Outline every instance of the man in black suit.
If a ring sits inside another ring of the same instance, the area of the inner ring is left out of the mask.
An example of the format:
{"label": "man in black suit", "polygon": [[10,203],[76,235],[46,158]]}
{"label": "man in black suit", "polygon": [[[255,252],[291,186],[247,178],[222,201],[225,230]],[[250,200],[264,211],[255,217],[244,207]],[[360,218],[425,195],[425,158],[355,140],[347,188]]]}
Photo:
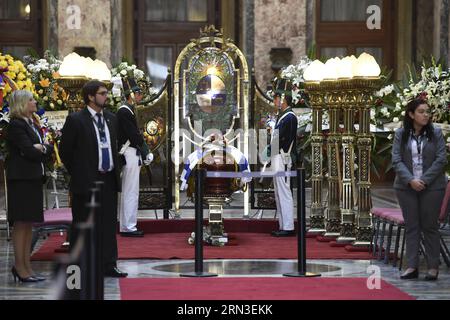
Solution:
{"label": "man in black suit", "polygon": [[[63,128],[60,146],[61,158],[71,177],[70,191],[72,192],[72,203],[73,225],[84,222],[88,219],[89,211],[86,206],[89,201],[89,191],[93,186],[94,182],[99,181],[104,183],[101,196],[102,204],[100,211],[102,226],[103,259],[105,276],[116,277],[125,277],[128,275],[117,269],[116,261],[118,257],[116,233],[117,223],[117,196],[120,189],[120,172],[117,147],[117,121],[115,115],[104,109],[108,92],[106,85],[99,81],[90,81],[83,88],[82,92],[84,101],[87,106],[83,110],[69,115]],[[72,233],[70,242],[73,246],[76,241],[76,235]]]}

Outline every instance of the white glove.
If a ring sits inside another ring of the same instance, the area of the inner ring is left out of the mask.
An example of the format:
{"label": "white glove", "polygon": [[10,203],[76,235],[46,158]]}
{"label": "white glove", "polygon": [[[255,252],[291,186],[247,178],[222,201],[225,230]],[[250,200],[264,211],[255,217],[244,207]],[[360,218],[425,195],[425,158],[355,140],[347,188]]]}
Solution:
{"label": "white glove", "polygon": [[269,153],[269,146],[266,146],[262,152],[261,154],[260,152],[260,161],[263,163],[269,162],[269,161],[271,157],[271,155]]}
{"label": "white glove", "polygon": [[154,158],[153,154],[151,153],[150,153],[146,156],[146,158],[143,162],[145,163],[143,164],[147,166],[151,164]]}

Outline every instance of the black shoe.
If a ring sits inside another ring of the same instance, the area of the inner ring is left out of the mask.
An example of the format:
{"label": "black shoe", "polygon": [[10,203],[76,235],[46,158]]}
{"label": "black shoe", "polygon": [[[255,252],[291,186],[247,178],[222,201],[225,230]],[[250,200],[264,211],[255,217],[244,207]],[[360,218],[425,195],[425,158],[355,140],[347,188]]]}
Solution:
{"label": "black shoe", "polygon": [[39,282],[39,280],[38,280],[32,276],[26,277],[21,277],[18,273],[15,267],[12,267],[11,271],[14,279],[14,282],[18,281],[24,283],[30,283]]}
{"label": "black shoe", "polygon": [[104,273],[104,276],[107,277],[120,278],[124,278],[128,276],[128,273],[122,272],[116,267],[111,267],[113,268],[106,269]]}
{"label": "black shoe", "polygon": [[400,278],[405,280],[410,279],[416,279],[420,276],[419,275],[418,269],[415,269],[415,271],[407,273],[404,273],[404,274],[400,276]]}
{"label": "black shoe", "polygon": [[281,231],[283,230],[275,230],[277,231],[273,231],[272,230],[271,235],[274,236]]}
{"label": "black shoe", "polygon": [[280,230],[278,231],[274,231],[272,234],[272,236],[277,237],[291,237],[296,236],[296,234],[294,230],[287,231],[285,230]]}
{"label": "black shoe", "polygon": [[120,235],[123,237],[144,237],[144,232],[140,230],[135,230],[137,231],[129,232],[120,232]]}
{"label": "black shoe", "polygon": [[36,279],[38,281],[44,281],[47,279],[44,277],[38,276],[36,275],[31,276]]}
{"label": "black shoe", "polygon": [[424,278],[425,281],[436,281],[438,278],[439,272],[438,272],[434,275],[429,273],[428,272]]}

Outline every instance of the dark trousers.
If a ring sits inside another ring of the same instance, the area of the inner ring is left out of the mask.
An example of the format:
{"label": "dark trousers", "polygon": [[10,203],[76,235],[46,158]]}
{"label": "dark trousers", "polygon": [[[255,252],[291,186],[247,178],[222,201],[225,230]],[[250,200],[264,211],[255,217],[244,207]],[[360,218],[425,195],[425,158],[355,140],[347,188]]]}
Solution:
{"label": "dark trousers", "polygon": [[[108,173],[106,174],[99,174],[97,180],[104,182],[100,199],[103,199],[101,206],[96,212],[101,215],[102,224],[100,230],[103,235],[102,240],[104,268],[108,268],[116,266],[116,262],[118,257],[117,240],[116,236],[117,228],[117,190],[116,181],[114,173]],[[75,246],[78,236],[75,226],[78,223],[86,222],[89,217],[89,210],[86,205],[90,202],[91,194],[88,193],[84,194],[72,194],[72,207],[73,221],[70,240],[71,247]]]}
{"label": "dark trousers", "polygon": [[417,192],[411,189],[407,190],[397,190],[396,191],[399,204],[401,208],[405,222],[406,240],[406,249],[407,267],[412,268],[419,268],[419,246],[421,239],[421,234],[423,234],[426,257],[426,261],[429,269],[439,269],[440,245],[439,225],[438,220],[441,206],[445,190],[425,190],[421,192]]}

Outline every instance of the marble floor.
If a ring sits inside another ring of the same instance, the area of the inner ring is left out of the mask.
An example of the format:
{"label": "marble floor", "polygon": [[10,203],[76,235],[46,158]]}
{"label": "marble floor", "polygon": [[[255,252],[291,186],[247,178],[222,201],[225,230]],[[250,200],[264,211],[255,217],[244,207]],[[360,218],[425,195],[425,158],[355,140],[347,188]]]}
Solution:
{"label": "marble floor", "polygon": [[[422,281],[423,275],[417,280],[400,280],[398,269],[377,261],[355,260],[309,260],[307,266],[307,272],[320,273],[322,277],[356,277],[367,278],[372,274],[373,266],[379,267],[381,278],[414,297],[421,300],[450,300],[450,273],[448,269],[441,267],[439,280],[435,282]],[[215,273],[222,277],[282,277],[284,273],[297,271],[297,262],[292,260],[207,260],[204,264],[204,271]],[[9,271],[11,265],[3,260],[0,265],[0,300],[54,300],[55,284],[51,278],[53,265],[49,262],[36,262],[32,264],[36,271],[49,278],[49,280],[34,284],[15,284]],[[119,269],[129,273],[130,278],[172,277],[179,277],[181,273],[194,271],[194,262],[189,260],[127,260],[118,262]],[[105,283],[105,300],[120,300],[120,291],[118,279],[106,278]]]}
{"label": "marble floor", "polygon": [[[372,274],[371,270],[379,268],[381,278],[418,299],[428,300],[433,299],[450,299],[450,270],[443,264],[441,265],[439,280],[435,282],[429,282],[423,281],[423,274],[419,280],[399,280],[400,273],[398,269],[379,261],[337,260],[308,260],[307,271],[319,273],[324,277],[360,277],[367,278]],[[54,299],[55,283],[52,279],[54,265],[50,262],[33,262],[34,270],[45,276],[50,280],[34,284],[24,284],[14,283],[10,271],[14,258],[12,244],[7,239],[7,234],[3,223],[0,227],[0,300],[33,300]],[[297,262],[292,260],[206,260],[204,264],[204,271],[216,273],[221,277],[282,277],[282,274],[297,270]],[[179,277],[180,273],[194,271],[194,262],[187,260],[123,260],[118,262],[119,268],[129,273],[129,277],[134,278],[163,277]],[[374,206],[385,207],[397,207],[396,201],[392,199],[392,190],[380,188],[373,195]],[[120,294],[119,283],[117,279],[106,278],[105,283],[105,300],[120,300]],[[244,200],[238,198],[235,204],[236,208],[228,208],[224,217],[242,217],[242,210],[238,204]],[[154,212],[140,212],[140,218],[155,218]],[[183,212],[183,218],[193,217],[193,210],[186,208]],[[450,240],[450,227],[443,231],[447,242]],[[263,216],[267,218],[273,217],[274,212],[268,210]],[[258,218],[258,212],[252,211],[251,216]],[[41,245],[42,239],[37,243],[36,250]],[[421,270],[426,270],[424,265]],[[161,212],[159,218],[163,217]]]}

